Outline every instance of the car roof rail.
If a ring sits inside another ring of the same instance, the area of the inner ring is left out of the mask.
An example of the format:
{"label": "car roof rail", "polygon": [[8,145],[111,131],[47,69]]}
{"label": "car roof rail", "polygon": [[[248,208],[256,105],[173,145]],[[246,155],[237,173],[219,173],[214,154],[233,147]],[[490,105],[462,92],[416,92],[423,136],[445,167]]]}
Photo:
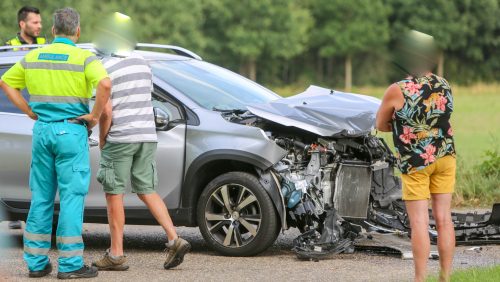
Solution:
{"label": "car roof rail", "polygon": [[28,45],[10,45],[0,46],[0,51],[7,51],[15,49],[20,49],[18,48],[26,49],[30,50],[42,47],[47,45],[37,44],[30,44]]}
{"label": "car roof rail", "polygon": [[[24,45],[10,45],[0,46],[0,51],[7,51],[15,49],[24,49],[21,51],[24,51],[26,49],[31,50],[39,48],[50,45],[51,44],[28,44]],[[91,43],[82,43],[78,44],[75,44],[79,47],[83,49],[91,49],[93,48],[93,44]]]}
{"label": "car roof rail", "polygon": [[[198,60],[202,60],[201,56],[200,56],[193,52],[187,49],[178,46],[172,45],[153,44],[147,43],[136,43],[136,49],[146,48],[161,49],[168,50],[172,51],[178,55],[189,57]],[[7,51],[21,48],[30,50],[49,45],[47,44],[31,44],[29,45],[19,45],[11,46],[13,45],[4,46],[0,46],[0,51]],[[86,49],[91,49],[95,46],[91,43],[81,43],[76,46]]]}
{"label": "car roof rail", "polygon": [[201,56],[200,56],[193,52],[187,49],[178,46],[172,45],[153,44],[147,43],[137,43],[136,45],[136,49],[143,48],[154,48],[161,49],[170,50],[179,55],[189,57],[198,60],[202,60]]}

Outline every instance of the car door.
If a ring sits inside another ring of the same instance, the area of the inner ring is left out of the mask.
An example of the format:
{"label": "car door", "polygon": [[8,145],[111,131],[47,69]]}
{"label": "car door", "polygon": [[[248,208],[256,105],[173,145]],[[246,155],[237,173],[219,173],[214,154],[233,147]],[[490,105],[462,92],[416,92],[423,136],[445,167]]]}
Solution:
{"label": "car door", "polygon": [[[152,100],[153,106],[160,109],[168,115],[170,120],[168,128],[163,131],[157,131],[158,141],[157,154],[156,159],[157,163],[156,167],[157,171],[159,184],[157,190],[169,209],[175,209],[179,207],[181,186],[182,186],[185,150],[186,121],[182,106],[169,96],[169,94],[156,87],[152,94]],[[98,133],[98,129],[96,126],[90,138],[90,148],[92,175],[91,184],[86,203],[86,207],[91,209],[96,208],[105,207],[106,205],[102,187],[97,181],[95,176],[99,167],[100,150],[96,142],[99,138]],[[127,193],[124,198],[124,202],[126,209],[130,209],[145,208],[144,204],[134,195]],[[131,191],[130,182],[127,185],[127,192]]]}
{"label": "car door", "polygon": [[[34,122],[10,102],[5,94],[0,89],[0,198],[10,206],[18,208],[25,208],[30,201],[31,195],[29,187],[29,173],[31,158],[31,150],[32,130]],[[11,67],[9,66],[0,66],[0,76]],[[28,94],[25,89],[22,93],[25,99],[28,100]]]}

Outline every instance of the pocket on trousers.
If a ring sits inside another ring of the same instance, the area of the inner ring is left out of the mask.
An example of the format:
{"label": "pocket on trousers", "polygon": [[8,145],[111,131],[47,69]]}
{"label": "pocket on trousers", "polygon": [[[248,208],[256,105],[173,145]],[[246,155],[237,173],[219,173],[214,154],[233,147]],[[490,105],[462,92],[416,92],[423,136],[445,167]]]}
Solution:
{"label": "pocket on trousers", "polygon": [[75,185],[72,186],[73,192],[78,195],[84,195],[88,194],[90,175],[90,167],[88,163],[83,164],[81,163],[76,163],[72,165],[73,176],[73,180]]}
{"label": "pocket on trousers", "polygon": [[157,171],[156,162],[153,161],[152,164],[152,168],[153,178],[152,176],[153,182],[153,189],[155,189],[156,190],[158,186],[158,178]]}
{"label": "pocket on trousers", "polygon": [[97,175],[97,181],[107,188],[114,188],[115,186],[115,179],[114,166],[112,162],[106,161],[101,159],[99,169]]}
{"label": "pocket on trousers", "polygon": [[84,127],[80,125],[74,125],[75,127],[58,128],[56,133],[56,137],[58,142],[57,150],[60,155],[68,157],[72,157],[76,156],[84,150],[86,149],[87,143],[87,137],[84,131]]}

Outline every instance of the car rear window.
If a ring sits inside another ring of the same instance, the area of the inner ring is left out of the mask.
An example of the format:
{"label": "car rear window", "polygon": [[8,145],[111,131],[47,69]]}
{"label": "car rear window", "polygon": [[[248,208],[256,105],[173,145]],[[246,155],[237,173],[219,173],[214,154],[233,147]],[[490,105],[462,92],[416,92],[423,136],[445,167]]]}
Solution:
{"label": "car rear window", "polygon": [[[15,105],[13,105],[7,97],[3,90],[0,87],[0,112],[17,113],[22,115],[22,111],[18,109]],[[11,67],[9,66],[2,66],[4,67],[0,67],[0,77]],[[23,97],[28,101],[29,99],[29,95],[26,88],[22,92]]]}

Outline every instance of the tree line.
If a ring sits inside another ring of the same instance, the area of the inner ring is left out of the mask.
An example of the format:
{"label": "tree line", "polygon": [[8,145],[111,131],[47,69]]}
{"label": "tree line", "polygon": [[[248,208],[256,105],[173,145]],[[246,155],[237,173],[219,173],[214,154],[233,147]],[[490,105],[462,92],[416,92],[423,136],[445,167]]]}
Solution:
{"label": "tree line", "polygon": [[382,85],[400,78],[402,73],[392,66],[390,58],[393,44],[405,30],[414,29],[433,35],[442,51],[436,71],[456,83],[493,82],[500,79],[500,0],[238,0],[160,0],[138,1],[131,0],[41,1],[5,0],[0,3],[0,36],[4,39],[14,36],[17,31],[16,12],[22,5],[33,5],[42,10],[45,37],[50,38],[51,14],[55,9],[67,6],[77,8],[81,15],[82,35],[80,42],[90,42],[97,22],[107,13],[118,11],[131,16],[136,23],[139,42],[145,42],[180,45],[199,54],[206,60],[231,69],[262,83],[277,85],[295,83],[319,83],[333,87],[350,89],[351,85]]}

